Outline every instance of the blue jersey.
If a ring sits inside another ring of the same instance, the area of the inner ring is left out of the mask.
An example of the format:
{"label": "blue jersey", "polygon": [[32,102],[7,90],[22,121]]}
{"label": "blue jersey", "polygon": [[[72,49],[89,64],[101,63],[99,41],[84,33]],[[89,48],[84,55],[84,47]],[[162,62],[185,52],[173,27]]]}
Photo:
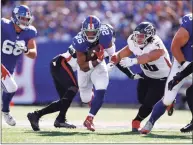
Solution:
{"label": "blue jersey", "polygon": [[87,41],[86,40],[83,35],[82,32],[80,32],[74,37],[72,41],[72,45],[77,51],[82,52],[87,52],[89,48],[91,48],[92,47],[94,43],[97,43],[103,46],[105,50],[107,48],[108,48],[112,40],[113,36],[113,32],[111,28],[104,24],[101,27],[100,32],[101,30],[98,41],[97,42],[91,43]]}
{"label": "blue jersey", "polygon": [[190,37],[188,41],[185,46],[182,47],[182,51],[186,60],[188,61],[192,61],[193,59],[192,53],[193,49],[193,45],[192,40],[193,40],[192,31],[192,14],[188,14],[186,15],[182,18],[182,22],[181,27],[182,27],[188,31]]}
{"label": "blue jersey", "polygon": [[1,20],[1,28],[2,32],[1,43],[1,61],[4,66],[8,69],[11,74],[14,72],[14,69],[16,65],[17,61],[21,55],[22,53],[22,52],[19,48],[15,47],[15,43],[17,40],[20,41],[22,40],[25,41],[25,46],[27,46],[29,40],[37,36],[37,29],[36,31],[35,27],[31,26],[26,30],[19,32],[21,33],[16,33],[14,26],[14,23],[10,20],[3,18]]}

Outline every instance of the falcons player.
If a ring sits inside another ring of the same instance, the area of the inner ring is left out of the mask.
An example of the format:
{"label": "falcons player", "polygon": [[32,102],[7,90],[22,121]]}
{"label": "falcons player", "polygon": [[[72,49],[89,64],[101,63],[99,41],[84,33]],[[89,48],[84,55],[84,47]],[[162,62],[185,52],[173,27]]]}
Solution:
{"label": "falcons player", "polygon": [[[173,78],[176,74],[178,72],[182,70],[187,67],[192,59],[192,45],[193,47],[192,40],[193,39],[192,32],[192,14],[187,14],[182,18],[182,22],[181,26],[174,36],[171,47],[172,53],[174,57],[174,59],[172,67],[166,83],[165,92],[163,97],[155,106],[152,112],[152,114],[150,118],[147,122],[143,129],[142,128],[141,133],[146,134],[147,134],[152,130],[153,126],[158,119],[163,115],[166,109],[166,107],[172,103],[176,96],[178,91],[183,84],[188,78],[184,79],[171,90],[168,89],[168,84]],[[189,129],[193,126],[189,126],[190,128],[186,128],[184,132],[189,130]],[[191,97],[193,96],[191,90],[192,89],[189,89],[189,93],[191,93]],[[191,107],[193,103],[192,99],[191,98],[190,104],[191,102]],[[190,76],[189,79],[192,79]]]}
{"label": "falcons player", "polygon": [[17,89],[17,86],[12,76],[14,72],[15,67],[19,58],[23,53],[28,57],[32,59],[35,59],[37,55],[36,44],[35,38],[37,34],[37,31],[35,27],[31,25],[33,18],[32,14],[30,10],[27,6],[23,5],[19,6],[16,6],[13,10],[11,20],[3,18],[1,20],[2,40],[1,38],[1,58],[2,63],[1,68],[2,72],[1,73],[1,82],[3,90],[2,101],[3,103],[2,110],[4,118],[7,124],[13,126],[17,123],[16,122],[10,114],[9,104]]}
{"label": "falcons player", "polygon": [[[137,115],[132,122],[132,131],[137,133],[140,126],[141,121],[145,119],[151,112],[155,103],[160,100],[164,93],[164,89],[167,77],[169,74],[171,64],[168,52],[159,36],[156,35],[156,30],[152,23],[148,22],[143,22],[138,25],[130,36],[127,40],[128,45],[121,49],[117,54],[112,57],[111,62],[107,65],[110,70],[116,63],[120,61],[120,65],[124,67],[130,67],[134,65],[140,64],[142,71],[141,76],[145,79],[139,79],[137,89],[138,97],[138,101],[142,104]],[[137,58],[129,58],[133,53]]]}

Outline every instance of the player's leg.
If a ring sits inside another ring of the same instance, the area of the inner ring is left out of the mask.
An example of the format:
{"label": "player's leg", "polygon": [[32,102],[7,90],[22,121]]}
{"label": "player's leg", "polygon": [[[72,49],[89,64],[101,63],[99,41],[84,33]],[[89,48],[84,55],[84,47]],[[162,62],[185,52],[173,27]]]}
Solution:
{"label": "player's leg", "polygon": [[2,112],[4,119],[7,124],[11,126],[15,126],[16,125],[16,121],[15,120],[10,113],[10,107],[9,109],[10,103],[12,99],[15,94],[15,92],[13,93],[9,93],[3,92],[2,99]]}
{"label": "player's leg", "polygon": [[[33,113],[28,113],[28,118],[35,132],[39,130],[39,124],[38,126],[39,119],[41,116],[59,111],[61,111],[56,119],[55,124],[54,122],[55,127],[62,127],[71,128],[75,128],[75,126],[70,124],[66,123],[66,113],[72,101],[78,90],[76,79],[74,75],[72,69],[71,71],[70,68],[72,67],[68,66],[67,67],[67,63],[65,63],[66,67],[65,68],[70,70],[68,70],[69,71],[66,70],[58,64],[58,66],[56,67],[51,64],[51,72],[55,86],[56,89],[60,97],[60,100],[55,101],[51,103],[51,104],[40,110],[36,111]],[[70,78],[69,73],[71,73],[71,77]],[[73,78],[73,79],[71,78],[72,76]]]}
{"label": "player's leg", "polygon": [[173,64],[165,86],[164,96],[161,100],[156,103],[154,107],[151,115],[150,118],[144,127],[141,131],[141,133],[147,134],[148,133],[152,130],[154,123],[165,113],[167,106],[171,105],[175,99],[176,96],[178,91],[183,84],[185,80],[185,79],[183,80],[170,91],[168,88],[168,82],[170,82],[176,74],[176,73],[180,71],[179,68],[180,68],[180,64],[178,64],[176,60],[175,60]]}
{"label": "player's leg", "polygon": [[2,97],[2,110],[4,118],[6,123],[12,126],[15,126],[16,122],[14,118],[13,118],[9,112],[10,112],[10,107],[9,109],[10,103],[17,90],[17,88],[18,88],[16,83],[14,79],[10,73],[5,67],[5,66],[1,64],[1,84],[3,92]]}
{"label": "player's leg", "polygon": [[192,85],[187,89],[186,93],[188,105],[190,109],[192,115],[192,119],[191,122],[184,127],[179,131],[184,132],[189,132],[193,131],[193,85]]}
{"label": "player's leg", "polygon": [[17,91],[17,87],[18,88],[16,83],[14,79],[10,73],[5,67],[2,63],[1,66],[1,85],[3,90],[8,93],[13,93]]}
{"label": "player's leg", "polygon": [[89,114],[86,119],[84,123],[84,124],[89,130],[93,131],[95,130],[94,128],[90,129],[89,128],[91,123],[93,123],[93,119],[94,117],[97,113],[101,107],[103,103],[104,99],[104,96],[109,82],[109,78],[108,73],[105,62],[104,61],[96,67],[91,74],[91,79],[95,87],[96,91],[95,96],[91,103],[91,108],[89,112]]}
{"label": "player's leg", "polygon": [[[137,94],[138,100],[140,104],[144,104],[145,97],[148,91],[148,85],[149,85],[147,77],[144,77],[144,79],[139,79],[137,86]],[[140,124],[143,119],[143,115],[144,117],[146,113],[143,109],[143,105],[141,105],[139,109],[138,113],[134,119],[132,121],[132,131],[134,132],[138,132],[139,127],[140,129]]]}

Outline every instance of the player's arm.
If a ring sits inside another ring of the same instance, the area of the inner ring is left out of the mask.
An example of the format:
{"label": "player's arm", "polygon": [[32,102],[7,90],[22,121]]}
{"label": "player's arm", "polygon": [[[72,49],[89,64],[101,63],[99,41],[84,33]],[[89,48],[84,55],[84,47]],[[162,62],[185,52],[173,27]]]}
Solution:
{"label": "player's arm", "polygon": [[192,72],[193,74],[193,62],[191,62],[184,70],[180,72],[181,76],[183,77],[181,78],[184,78],[191,74]]}
{"label": "player's arm", "polygon": [[164,55],[165,51],[162,49],[157,49],[155,50],[154,50],[149,53],[141,55],[142,56],[137,57],[137,64],[146,64],[146,63],[154,61],[158,59],[162,56]]}
{"label": "player's arm", "polygon": [[82,71],[86,72],[92,69],[97,66],[100,62],[96,60],[94,61],[88,61],[87,63],[86,59],[86,55],[82,52],[78,51],[76,51],[77,58],[77,62],[79,66]]}
{"label": "player's arm", "polygon": [[37,56],[37,47],[35,39],[30,39],[28,42],[27,46],[28,50],[25,54],[27,54],[25,55],[32,59],[35,59]]}
{"label": "player's arm", "polygon": [[182,65],[186,60],[182,52],[181,48],[188,42],[189,38],[190,37],[188,32],[185,28],[181,27],[180,27],[178,31],[176,33],[172,41],[171,48],[171,50],[173,55],[180,64]]}

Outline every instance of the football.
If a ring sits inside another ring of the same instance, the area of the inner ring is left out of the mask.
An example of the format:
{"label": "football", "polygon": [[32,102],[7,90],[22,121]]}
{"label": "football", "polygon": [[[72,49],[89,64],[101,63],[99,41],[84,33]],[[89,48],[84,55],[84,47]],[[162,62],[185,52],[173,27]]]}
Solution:
{"label": "football", "polygon": [[96,56],[95,52],[99,52],[100,50],[100,44],[97,45],[89,49],[86,53],[86,61],[92,61],[97,60],[97,54]]}

